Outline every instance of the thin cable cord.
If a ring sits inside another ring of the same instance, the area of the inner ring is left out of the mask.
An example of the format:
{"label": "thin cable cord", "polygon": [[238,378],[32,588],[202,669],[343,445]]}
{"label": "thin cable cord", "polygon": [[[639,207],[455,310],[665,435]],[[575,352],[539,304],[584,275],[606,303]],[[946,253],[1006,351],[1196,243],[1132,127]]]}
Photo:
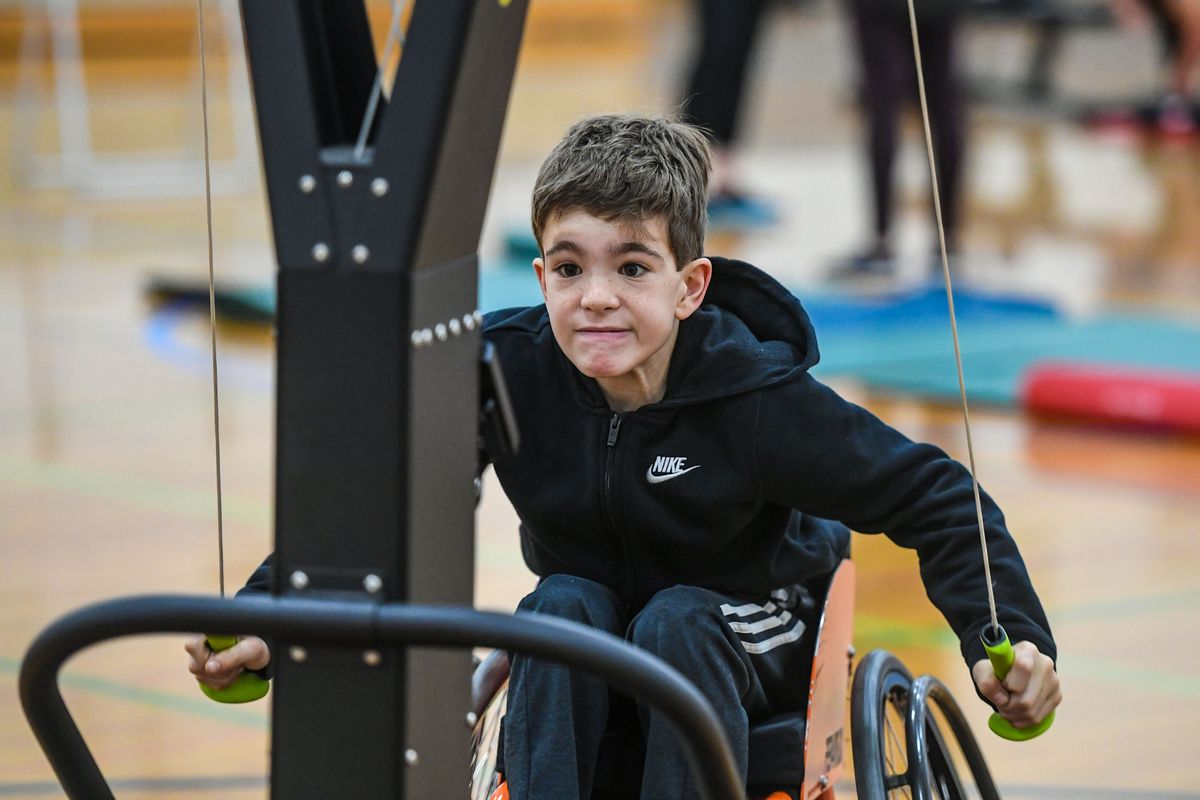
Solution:
{"label": "thin cable cord", "polygon": [[948,257],[937,171],[932,140],[931,128],[920,48],[914,0],[907,0],[912,41],[916,67],[920,102],[925,135],[942,265],[952,333],[955,359],[969,462],[992,627],[997,639],[1000,631],[996,607],[979,485],[977,475],[969,413]]}
{"label": "thin cable cord", "polygon": [[197,0],[201,78],[201,104],[202,108],[205,191],[207,234],[208,280],[210,320],[211,362],[215,451],[218,537],[219,579],[220,595],[223,599],[226,593],[225,584],[221,455],[217,351],[213,225],[207,77],[205,51],[205,24],[203,0]]}

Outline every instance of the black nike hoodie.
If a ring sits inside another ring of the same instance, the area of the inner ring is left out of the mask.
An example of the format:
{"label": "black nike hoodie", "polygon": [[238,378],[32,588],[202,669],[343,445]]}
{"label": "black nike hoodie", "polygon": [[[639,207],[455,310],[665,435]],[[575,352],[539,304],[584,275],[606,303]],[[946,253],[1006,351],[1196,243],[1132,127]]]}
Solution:
{"label": "black nike hoodie", "polygon": [[[597,581],[616,591],[635,612],[660,590],[679,584],[706,587],[738,598],[765,598],[770,591],[831,571],[845,550],[850,528],[865,533],[885,533],[899,545],[916,550],[926,591],[957,634],[968,666],[985,656],[978,635],[990,619],[971,479],[964,467],[933,445],[915,443],[862,408],[843,399],[808,373],[819,359],[813,326],[797,298],[765,273],[743,262],[713,257],[713,278],[702,307],[681,323],[662,401],[629,413],[611,412],[596,382],[576,370],[556,344],[545,306],[499,311],[486,315],[483,335],[497,347],[520,427],[521,452],[492,458],[496,474],[520,518],[521,547],[526,564],[536,575],[571,574]],[[985,493],[982,498],[999,618],[1013,641],[1028,640],[1053,659],[1056,650],[1047,620],[999,507]]]}

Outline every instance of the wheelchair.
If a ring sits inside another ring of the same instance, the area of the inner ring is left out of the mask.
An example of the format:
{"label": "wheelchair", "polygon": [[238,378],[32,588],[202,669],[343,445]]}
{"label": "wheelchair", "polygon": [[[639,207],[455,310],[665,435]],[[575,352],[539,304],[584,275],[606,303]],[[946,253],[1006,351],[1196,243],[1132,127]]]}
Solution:
{"label": "wheelchair", "polygon": [[[885,800],[898,797],[949,800],[978,796],[986,800],[998,800],[999,795],[977,743],[949,689],[931,675],[914,679],[900,660],[884,650],[871,651],[855,669],[852,636],[855,578],[854,565],[847,557],[819,586],[822,593],[811,614],[817,630],[810,675],[796,677],[809,683],[808,704],[803,711],[778,715],[751,725],[746,792],[751,800],[835,800],[835,789],[846,772],[845,698],[850,694],[850,723],[856,795],[864,800]],[[508,798],[502,770],[502,721],[506,710],[509,667],[507,652],[495,650],[477,664],[472,685],[473,710],[471,800],[499,800]],[[601,747],[592,800],[637,798],[644,751],[632,702],[615,705]]]}

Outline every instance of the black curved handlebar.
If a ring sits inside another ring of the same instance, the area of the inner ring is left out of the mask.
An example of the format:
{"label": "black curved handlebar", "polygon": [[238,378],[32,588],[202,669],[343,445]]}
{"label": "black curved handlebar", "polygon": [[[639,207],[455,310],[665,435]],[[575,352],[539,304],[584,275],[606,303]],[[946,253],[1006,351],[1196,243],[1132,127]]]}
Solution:
{"label": "black curved handlebar", "polygon": [[[935,754],[931,752],[927,735],[930,730],[937,736],[937,727],[929,724],[929,701],[933,701],[941,711],[961,749],[982,800],[999,800],[999,794],[978,744],[960,708],[947,687],[935,677],[925,674],[914,681],[910,690],[906,735],[910,770],[910,784],[915,800],[931,800],[935,797],[931,783],[931,770],[925,767],[933,763]],[[944,743],[938,742],[941,751],[935,757],[950,760],[953,754],[945,750]],[[966,796],[959,787],[960,796]]]}
{"label": "black curved handlebar", "polygon": [[442,647],[487,646],[532,654],[595,674],[636,699],[662,711],[676,725],[702,791],[712,800],[744,800],[745,795],[724,730],[706,699],[674,669],[653,656],[610,635],[585,626],[540,615],[510,615],[464,608],[269,598],[227,600],[202,596],[150,595],[116,599],[87,606],[61,617],[35,638],[22,663],[19,682],[22,709],[69,798],[113,798],[110,789],[66,707],[57,684],[62,663],[79,651],[98,642],[129,635],[153,633],[249,633],[283,640],[342,646],[412,645]]}

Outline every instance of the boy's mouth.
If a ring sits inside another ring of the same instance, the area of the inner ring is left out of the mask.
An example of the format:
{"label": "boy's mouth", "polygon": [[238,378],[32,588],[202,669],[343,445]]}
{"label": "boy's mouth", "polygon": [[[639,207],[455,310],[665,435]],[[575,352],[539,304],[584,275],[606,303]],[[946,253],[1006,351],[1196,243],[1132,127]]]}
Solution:
{"label": "boy's mouth", "polygon": [[577,329],[577,334],[583,341],[603,342],[616,341],[621,339],[629,333],[628,329],[616,327],[600,326],[596,326]]}

